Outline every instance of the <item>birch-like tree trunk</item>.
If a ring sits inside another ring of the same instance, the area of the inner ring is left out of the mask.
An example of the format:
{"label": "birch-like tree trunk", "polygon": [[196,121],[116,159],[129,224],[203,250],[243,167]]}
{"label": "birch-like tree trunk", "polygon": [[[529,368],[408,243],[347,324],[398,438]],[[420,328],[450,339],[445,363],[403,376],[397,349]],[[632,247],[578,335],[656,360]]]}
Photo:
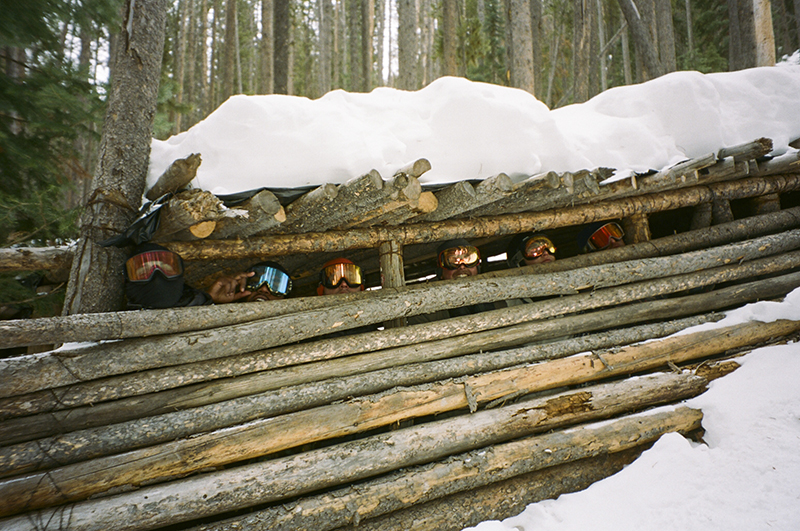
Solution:
{"label": "birch-like tree trunk", "polygon": [[512,56],[511,80],[513,86],[524,90],[532,94],[535,94],[533,59],[533,49],[531,25],[530,0],[511,0],[509,4],[509,19],[511,23],[512,41],[511,45],[513,49]]}
{"label": "birch-like tree trunk", "polygon": [[63,310],[64,315],[120,310],[123,300],[123,272],[125,253],[121,248],[100,246],[98,242],[124,232],[136,216],[144,189],[148,166],[164,44],[167,5],[165,0],[128,0],[124,4],[120,40],[114,50],[111,84],[97,167],[92,184],[92,191],[80,223],[80,237],[76,248]]}

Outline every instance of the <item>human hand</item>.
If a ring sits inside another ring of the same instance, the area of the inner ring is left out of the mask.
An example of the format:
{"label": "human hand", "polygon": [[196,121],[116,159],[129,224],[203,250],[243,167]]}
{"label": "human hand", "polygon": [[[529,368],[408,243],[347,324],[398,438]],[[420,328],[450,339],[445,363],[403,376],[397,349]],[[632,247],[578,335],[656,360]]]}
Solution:
{"label": "human hand", "polygon": [[255,274],[254,272],[243,272],[231,277],[222,277],[215,281],[209,290],[209,294],[215,304],[231,303],[245,297],[249,296],[251,292],[245,289],[247,279]]}

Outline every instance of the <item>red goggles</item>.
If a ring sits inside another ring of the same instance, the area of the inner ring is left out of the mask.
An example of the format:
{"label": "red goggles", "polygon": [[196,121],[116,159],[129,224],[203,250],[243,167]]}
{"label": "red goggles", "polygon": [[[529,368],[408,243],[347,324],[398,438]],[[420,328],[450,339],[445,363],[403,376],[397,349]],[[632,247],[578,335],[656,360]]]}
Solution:
{"label": "red goggles", "polygon": [[322,285],[330,289],[334,289],[344,281],[351,287],[359,287],[363,283],[361,269],[359,266],[351,263],[341,263],[329,265],[321,270],[320,274],[320,281]]}
{"label": "red goggles", "polygon": [[163,275],[168,278],[174,278],[180,276],[183,272],[183,264],[179,255],[171,251],[159,250],[141,253],[133,256],[126,261],[126,272],[129,280],[135,282],[143,282],[149,280],[157,270],[162,272]]}
{"label": "red goggles", "polygon": [[548,253],[554,255],[556,251],[556,247],[549,238],[542,236],[535,236],[537,237],[532,237],[523,242],[523,255],[526,259],[531,260],[538,258]]}
{"label": "red goggles", "polygon": [[438,256],[437,263],[439,267],[451,270],[457,270],[460,266],[471,267],[476,266],[480,260],[480,252],[475,246],[457,246],[441,251]]}
{"label": "red goggles", "polygon": [[620,225],[615,222],[610,222],[597,229],[589,238],[587,242],[588,247],[593,250],[602,250],[607,248],[611,245],[612,241],[618,241],[623,240],[624,232]]}

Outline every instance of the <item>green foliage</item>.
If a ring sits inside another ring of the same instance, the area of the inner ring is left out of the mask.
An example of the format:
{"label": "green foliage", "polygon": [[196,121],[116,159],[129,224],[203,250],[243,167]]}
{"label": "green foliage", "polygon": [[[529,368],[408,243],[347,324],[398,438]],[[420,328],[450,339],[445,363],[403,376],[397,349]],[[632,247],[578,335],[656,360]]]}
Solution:
{"label": "green foliage", "polygon": [[729,23],[728,8],[726,3],[713,0],[692,0],[691,11],[693,34],[693,48],[689,50],[687,41],[685,5],[683,1],[676,1],[673,5],[673,11],[676,41],[676,51],[679,70],[694,70],[704,73],[728,71]]}
{"label": "green foliage", "polygon": [[43,279],[43,274],[38,272],[17,274],[13,273],[0,273],[0,307],[8,307],[9,313],[15,309],[19,311],[20,315],[14,317],[46,317],[59,315],[63,305],[65,289],[63,285],[55,286],[48,293],[39,293],[39,286]]}
{"label": "green foliage", "polygon": [[14,243],[19,238],[69,236],[74,226],[75,213],[64,211],[63,196],[69,185],[67,168],[76,160],[75,139],[95,135],[93,126],[100,123],[104,106],[98,87],[89,81],[87,72],[80,69],[64,52],[61,42],[61,33],[64,27],[77,32],[76,24],[84,24],[87,32],[95,32],[97,23],[111,20],[120,5],[117,0],[74,2],[63,0],[32,0],[28,2],[7,2],[0,20],[0,49],[6,51],[0,59],[0,206],[4,212],[0,220],[0,245]]}

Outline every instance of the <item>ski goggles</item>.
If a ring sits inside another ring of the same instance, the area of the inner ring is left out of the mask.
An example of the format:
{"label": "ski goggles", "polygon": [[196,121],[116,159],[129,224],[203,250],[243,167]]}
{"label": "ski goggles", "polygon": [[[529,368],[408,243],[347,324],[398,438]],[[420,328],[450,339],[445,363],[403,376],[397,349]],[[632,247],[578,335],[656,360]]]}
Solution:
{"label": "ski goggles", "polygon": [[271,294],[277,296],[286,296],[292,290],[292,282],[290,276],[283,271],[272,266],[256,265],[247,271],[256,273],[247,280],[245,287],[247,291],[255,292],[265,285]]}
{"label": "ski goggles", "polygon": [[437,263],[440,268],[452,270],[457,270],[460,266],[471,267],[476,266],[480,260],[480,252],[475,246],[458,246],[443,250],[438,254]]}
{"label": "ski goggles", "polygon": [[605,249],[611,245],[612,241],[621,241],[624,235],[624,231],[618,223],[614,222],[609,222],[598,229],[590,236],[587,242],[587,246],[592,250],[601,250]]}
{"label": "ski goggles", "polygon": [[557,249],[550,239],[544,236],[533,236],[523,241],[522,255],[529,260],[534,260],[548,253],[554,255]]}
{"label": "ski goggles", "polygon": [[333,289],[340,285],[342,281],[346,282],[349,287],[359,287],[363,283],[361,269],[359,266],[351,263],[339,263],[330,265],[321,270],[320,275],[320,281],[322,285],[330,289]]}
{"label": "ski goggles", "polygon": [[155,250],[141,253],[133,256],[126,261],[126,271],[128,280],[135,282],[142,282],[150,280],[156,271],[160,271],[166,278],[174,278],[180,276],[183,272],[183,264],[179,255],[173,252],[164,250]]}

